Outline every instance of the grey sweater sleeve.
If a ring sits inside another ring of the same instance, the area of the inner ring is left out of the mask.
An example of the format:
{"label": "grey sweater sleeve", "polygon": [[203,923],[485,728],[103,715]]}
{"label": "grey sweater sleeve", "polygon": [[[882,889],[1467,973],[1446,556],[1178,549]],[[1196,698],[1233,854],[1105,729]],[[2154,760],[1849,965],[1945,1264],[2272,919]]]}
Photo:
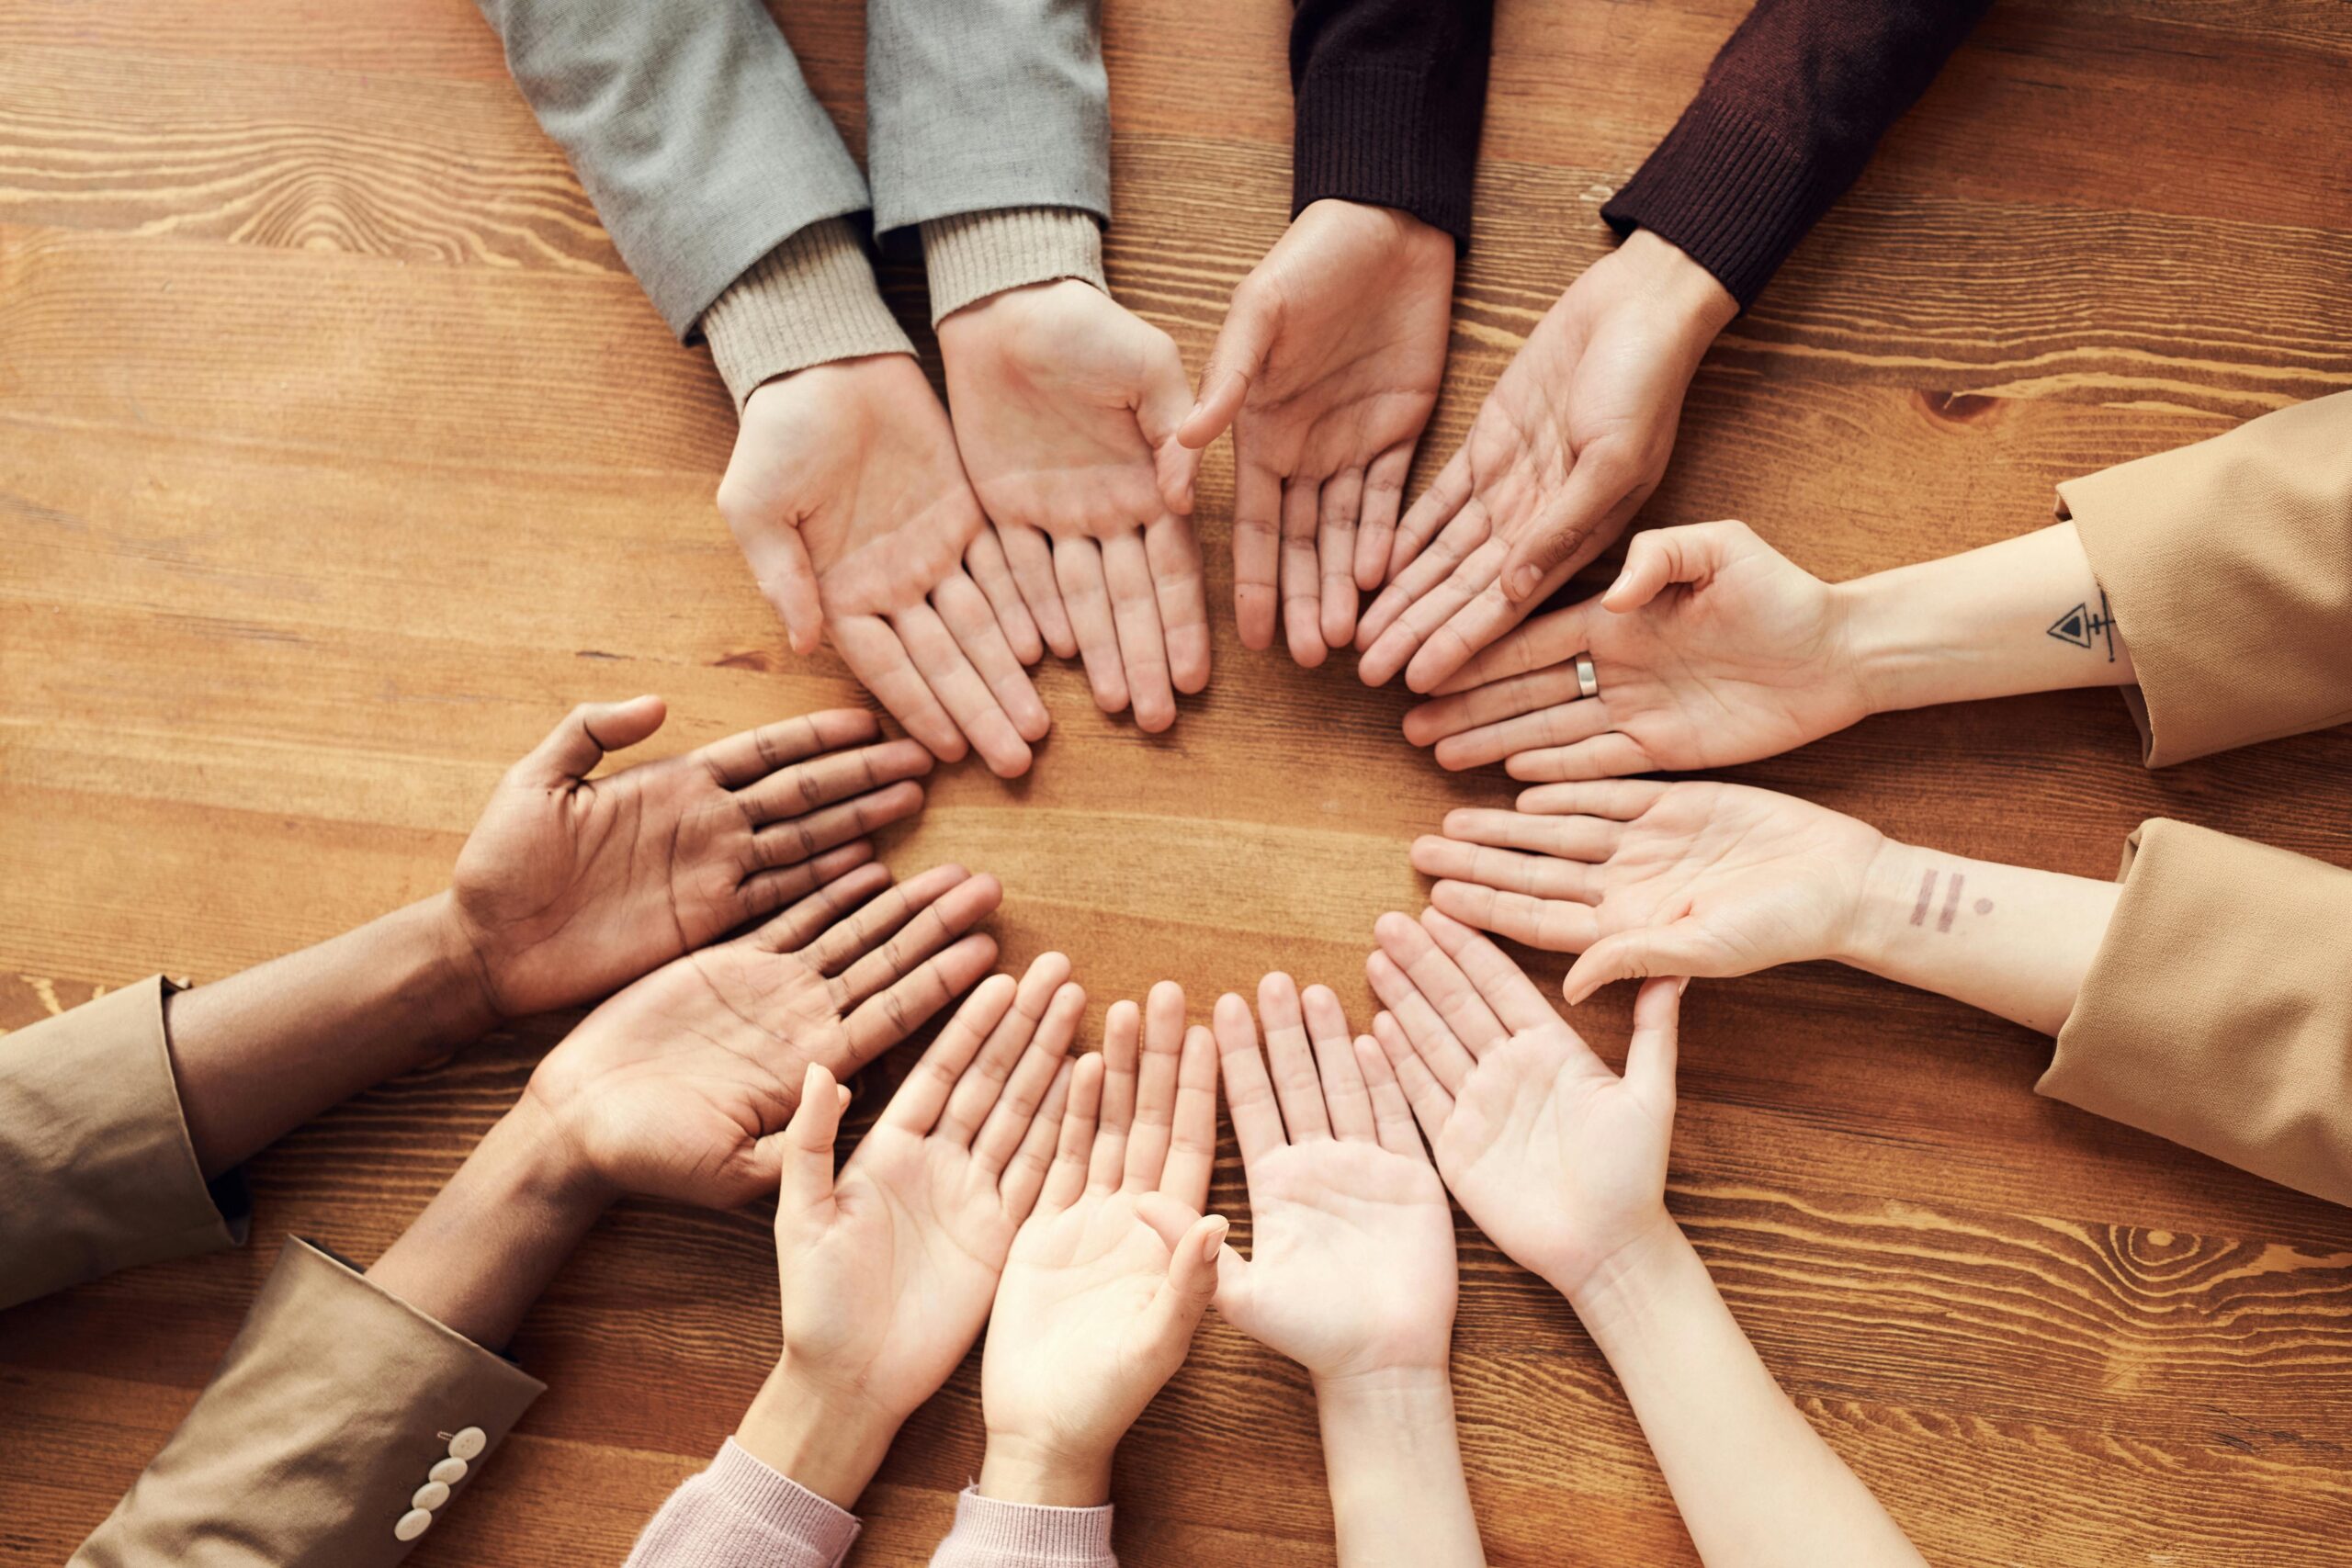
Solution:
{"label": "grey sweater sleeve", "polygon": [[[826,112],[808,88],[788,45],[758,0],[476,0],[502,39],[509,68],[544,130],[563,148],[620,253],[673,333],[684,340],[719,293],[787,237],[821,220],[861,211],[870,205],[865,183]],[[933,0],[901,7],[956,14],[977,0]]]}
{"label": "grey sweater sleeve", "polygon": [[867,61],[868,149],[877,231],[886,234],[943,218],[986,210],[1040,208],[1073,209],[1107,221],[1110,205],[1108,94],[1093,0],[868,0]]}

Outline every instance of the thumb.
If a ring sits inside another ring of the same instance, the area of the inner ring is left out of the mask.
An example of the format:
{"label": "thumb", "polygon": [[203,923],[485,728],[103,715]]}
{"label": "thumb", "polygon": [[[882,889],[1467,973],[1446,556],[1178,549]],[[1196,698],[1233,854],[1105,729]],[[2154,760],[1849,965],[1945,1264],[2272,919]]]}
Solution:
{"label": "thumb", "polygon": [[751,528],[738,527],[734,530],[762,592],[784,623],[795,654],[806,657],[818,650],[823,629],[823,615],[813,564],[797,525],[771,519]]}
{"label": "thumb", "polygon": [[524,759],[520,769],[532,782],[548,787],[579,780],[594,770],[607,752],[638,744],[657,731],[664,720],[667,707],[661,697],[648,694],[618,703],[580,704]]}
{"label": "thumb", "polygon": [[[1170,1249],[1171,1260],[1183,1250],[1188,1235],[1204,1223],[1195,1212],[1176,1199],[1158,1191],[1143,1194],[1137,1201],[1137,1213]],[[1237,1250],[1224,1243],[1225,1229],[1217,1229],[1214,1294],[1221,1305],[1229,1294],[1238,1294],[1246,1286],[1247,1262]]]}
{"label": "thumb", "polygon": [[779,1166],[778,1217],[803,1213],[830,1204],[834,1191],[834,1145],[849,1093],[822,1064],[810,1062],[806,1068],[798,1104],[783,1132],[777,1135]]}
{"label": "thumb", "polygon": [[1202,378],[1200,395],[1176,434],[1180,444],[1195,451],[1205,447],[1231,425],[1261,369],[1279,319],[1278,306],[1246,280],[1236,291]]}
{"label": "thumb", "polygon": [[1658,976],[1645,981],[1637,996],[1633,1013],[1633,1028],[1623,1077],[1627,1085],[1654,1106],[1664,1107],[1669,1118],[1675,1102],[1679,999],[1689,983],[1688,977]]}
{"label": "thumb", "polygon": [[1163,501],[1171,512],[1187,515],[1193,507],[1193,481],[1202,460],[1199,449],[1182,445],[1178,438],[1191,400],[1181,353],[1171,336],[1152,328],[1153,342],[1143,361],[1143,381],[1136,410],[1138,423],[1148,443],[1154,448],[1157,479]]}
{"label": "thumb", "polygon": [[1540,512],[1523,536],[1514,540],[1500,578],[1507,595],[1516,604],[1536,597],[1550,575],[1600,536],[1625,502],[1641,487],[1641,475],[1621,447],[1598,441],[1584,449],[1558,495]]}
{"label": "thumb", "polygon": [[1621,979],[1722,973],[1722,966],[1706,957],[1700,922],[1687,916],[1665,925],[1616,932],[1594,942],[1572,964],[1562,983],[1563,996],[1571,1006],[1579,1005],[1606,984]]}
{"label": "thumb", "polygon": [[1174,1353],[1178,1360],[1216,1292],[1224,1238],[1230,1225],[1222,1215],[1203,1216],[1187,1227],[1172,1248],[1168,1273],[1147,1309],[1142,1328],[1151,1343]]}
{"label": "thumb", "polygon": [[1703,582],[1727,563],[1738,536],[1748,532],[1743,523],[1713,522],[1653,530],[1637,535],[1628,547],[1625,562],[1618,577],[1601,595],[1601,604],[1613,613],[1627,613],[1649,604],[1669,584]]}

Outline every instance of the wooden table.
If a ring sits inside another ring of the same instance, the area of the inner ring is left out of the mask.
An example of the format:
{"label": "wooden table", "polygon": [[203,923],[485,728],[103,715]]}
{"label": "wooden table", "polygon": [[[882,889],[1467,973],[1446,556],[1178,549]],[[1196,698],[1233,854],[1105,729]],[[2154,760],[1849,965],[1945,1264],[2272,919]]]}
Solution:
{"label": "wooden table", "polygon": [[[859,693],[832,659],[793,660],[710,503],[734,423],[706,355],[673,344],[503,73],[496,39],[464,0],[0,0],[0,1023],[17,1025],[156,969],[204,979],[314,941],[436,887],[492,778],[573,701],[658,690],[673,705],[660,751]],[[1670,1200],[1789,1393],[1939,1562],[2280,1564],[2352,1561],[2352,1215],[2032,1094],[2048,1043],[1966,1009],[1820,965],[1691,991]],[[1651,524],[1739,514],[1830,579],[1961,549],[2038,526],[2059,480],[2352,384],[2352,10],[2328,0],[2003,0],[1846,198],[1706,361]],[[1401,695],[1240,649],[1229,629],[1228,459],[1219,447],[1204,484],[1217,674],[1165,738],[1096,715],[1071,668],[1040,677],[1057,727],[1026,781],[945,770],[921,824],[886,845],[901,872],[952,856],[1003,877],[1006,962],[1063,947],[1100,1007],[1172,975],[1196,1011],[1274,966],[1333,984],[1361,1019],[1372,919],[1420,896],[1404,846],[1453,804],[1508,799],[1499,775],[1449,779],[1398,738]],[[452,1170],[565,1021],[549,1020],[361,1098],[254,1160],[255,1243],[244,1251],[136,1271],[0,1315],[0,1562],[54,1563],[100,1518],[197,1396],[288,1231],[371,1258]],[[773,1359],[775,1285],[764,1217],[625,1204],[532,1315],[514,1353],[552,1388],[415,1563],[614,1563],[670,1487],[706,1461]],[[2150,774],[2113,695],[2084,694],[1888,717],[1741,774],[1957,852],[2105,876],[2132,823],[2160,812],[2352,863],[2352,734],[2316,735]],[[1477,218],[1426,477],[1543,308],[1608,243],[1596,209],[1674,118],[1744,0],[1501,0]],[[1107,245],[1113,286],[1202,362],[1228,291],[1283,226],[1287,199],[1286,6],[1110,0],[1118,220]],[[1690,1546],[1613,1381],[1559,1303],[1465,1227],[1457,1379],[1475,1495],[1498,1563],[1689,1562]],[[1328,1562],[1330,1524],[1302,1375],[1215,1321],[1121,1451],[1118,1540],[1130,1564]],[[912,1422],[866,1502],[859,1563],[922,1562],[979,1456],[976,1359]],[[819,91],[859,141],[860,7],[808,0],[787,28]],[[1626,999],[1587,1010],[1614,1056]],[[920,279],[892,272],[893,299],[920,324]],[[1216,1201],[1242,1212],[1230,1156]]]}

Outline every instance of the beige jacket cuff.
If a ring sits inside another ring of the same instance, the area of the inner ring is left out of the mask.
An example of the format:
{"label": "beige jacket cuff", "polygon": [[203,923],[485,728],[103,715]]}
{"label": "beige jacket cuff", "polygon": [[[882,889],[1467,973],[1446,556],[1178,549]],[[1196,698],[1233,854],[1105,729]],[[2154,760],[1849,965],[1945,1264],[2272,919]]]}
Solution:
{"label": "beige jacket cuff", "polygon": [[972,212],[921,223],[933,325],[960,307],[1011,288],[1066,278],[1080,279],[1108,293],[1102,261],[1101,231],[1092,215],[1072,208],[1037,207]]}
{"label": "beige jacket cuff", "polygon": [[2207,441],[2060,484],[2058,514],[2073,519],[2137,671],[2138,685],[2124,694],[2143,735],[2147,765],[2159,766],[2352,719],[2352,391],[2277,412]]}
{"label": "beige jacket cuff", "polygon": [[168,1562],[186,1568],[248,1568],[256,1563],[332,1563],[340,1568],[382,1568],[400,1561],[466,1489],[469,1478],[545,1388],[538,1381],[371,1284],[361,1275],[301,1240],[291,1238],[204,1394],[114,1511],[72,1558],[72,1568],[122,1568]]}
{"label": "beige jacket cuff", "polygon": [[740,412],[752,391],[765,381],[816,364],[877,354],[914,354],[914,346],[883,299],[857,230],[845,219],[833,218],[808,225],[774,248],[734,281],[701,317],[700,328]]}
{"label": "beige jacket cuff", "polygon": [[2352,997],[2340,950],[2341,932],[2352,928],[2352,871],[2170,819],[2145,821],[2126,843],[2117,909],[2066,1023],[2039,1091],[2338,1203],[2352,1203]]}
{"label": "beige jacket cuff", "polygon": [[0,1039],[0,1308],[128,1267],[235,1246],[244,1239],[243,1222],[225,1219],[205,1182],[187,1129],[169,1054],[163,1011],[170,982],[154,976]]}

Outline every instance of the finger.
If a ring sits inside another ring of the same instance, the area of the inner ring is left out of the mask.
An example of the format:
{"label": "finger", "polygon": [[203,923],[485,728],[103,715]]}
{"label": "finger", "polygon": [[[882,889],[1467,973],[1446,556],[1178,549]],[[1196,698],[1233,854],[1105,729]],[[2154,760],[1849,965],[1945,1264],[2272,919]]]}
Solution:
{"label": "finger", "polygon": [[1193,525],[1185,517],[1164,515],[1145,528],[1144,544],[1165,638],[1170,677],[1177,694],[1191,695],[1204,690],[1210,676],[1212,640],[1207,618],[1205,581],[1202,554]]}
{"label": "finger", "polygon": [[519,780],[546,789],[582,779],[597,766],[607,751],[636,745],[653,734],[662,725],[667,706],[658,695],[646,694],[617,703],[584,703],[574,707],[545,739],[517,763],[513,774]]}
{"label": "finger", "polygon": [[860,839],[827,851],[812,859],[775,870],[754,872],[739,883],[736,891],[738,922],[762,920],[817,887],[835,880],[854,869],[873,860],[875,851],[871,840]]}
{"label": "finger", "polygon": [[[828,985],[837,1008],[854,1021],[854,1006],[863,1013],[868,1001],[882,1004],[885,1014],[894,1015],[903,1009],[906,992],[898,990],[924,961],[963,938],[1001,904],[1002,889],[995,877],[983,874],[960,882],[919,911],[879,947],[859,958]],[[977,973],[949,993],[951,997],[979,978]],[[888,1000],[892,991],[899,991],[899,1001]],[[934,1008],[949,998],[943,996],[931,1005]],[[903,1028],[893,1039],[904,1037]]]}
{"label": "finger", "polygon": [[891,873],[882,864],[867,862],[824,885],[759,929],[759,945],[778,953],[797,951],[891,884]]}
{"label": "finger", "polygon": [[1177,1081],[1185,1032],[1183,990],[1173,982],[1162,981],[1151,987],[1143,1012],[1142,1049],[1137,1071],[1136,1105],[1125,1156],[1122,1187],[1128,1191],[1152,1190],[1159,1185],[1170,1148],[1177,1093]]}
{"label": "finger", "polygon": [[1275,627],[1283,493],[1280,479],[1273,471],[1237,453],[1231,546],[1234,566],[1237,626],[1244,647],[1259,652],[1271,646]]}
{"label": "finger", "polygon": [[1608,862],[1623,840],[1624,830],[1620,823],[1595,816],[1541,815],[1525,811],[1482,808],[1462,808],[1448,812],[1442,824],[1446,838],[1464,842],[1525,851],[1532,854],[1594,864]]}
{"label": "finger", "polygon": [[1359,1077],[1363,1081],[1374,1119],[1375,1138],[1384,1149],[1427,1163],[1428,1155],[1415,1128],[1413,1113],[1398,1077],[1379,1043],[1372,1035],[1362,1035],[1352,1040],[1351,1052]]}
{"label": "finger", "polygon": [[1221,996],[1213,1012],[1213,1026],[1225,1099],[1246,1169],[1287,1141],[1272,1084],[1260,1052],[1256,1022],[1247,1004],[1236,994]]}
{"label": "finger", "polygon": [[1141,1026],[1141,1011],[1132,1001],[1123,1000],[1113,1004],[1104,1017],[1102,1051],[1104,1078],[1100,1121],[1088,1180],[1089,1190],[1107,1192],[1117,1190],[1125,1171],[1126,1141],[1133,1124],[1136,1097]]}
{"label": "finger", "polygon": [[749,864],[757,869],[775,869],[797,863],[920,812],[925,801],[923,786],[910,780],[799,817],[787,818],[752,832],[748,852]]}
{"label": "finger", "polygon": [[733,734],[702,747],[694,753],[724,788],[740,789],[814,758],[848,748],[869,745],[882,739],[880,728],[870,713],[861,708],[836,708],[797,716]]}
{"label": "finger", "polygon": [[1044,646],[1035,617],[1023,599],[997,532],[992,528],[982,528],[966,549],[965,563],[967,574],[981,590],[1012,652],[1023,666],[1034,665],[1043,657]]}
{"label": "finger", "polygon": [[1185,446],[1178,437],[1193,401],[1179,347],[1167,333],[1154,327],[1142,359],[1142,381],[1135,406],[1137,426],[1154,452],[1155,477],[1163,503],[1172,514],[1190,514],[1193,505],[1193,481],[1200,463],[1198,448]]}
{"label": "finger", "polygon": [[1354,574],[1355,537],[1364,483],[1363,469],[1346,469],[1325,482],[1320,492],[1318,529],[1316,547],[1320,580],[1320,634],[1328,648],[1345,647],[1351,641],[1359,597]]}
{"label": "finger", "polygon": [[1562,570],[1597,554],[1596,537],[1602,546],[1615,534],[1610,520],[1628,513],[1646,482],[1643,466],[1624,446],[1606,439],[1591,442],[1578,452],[1566,482],[1511,547],[1498,578],[1510,601],[1521,606],[1534,602],[1566,575]]}
{"label": "finger", "polygon": [[1453,1099],[1419,1053],[1394,1015],[1385,1011],[1374,1016],[1374,1036],[1395,1075],[1400,1090],[1423,1135],[1434,1145],[1450,1117]]}
{"label": "finger", "polygon": [[729,508],[722,499],[721,510],[762,593],[785,625],[793,651],[804,658],[816,651],[826,626],[814,567],[797,525],[767,513]]}
{"label": "finger", "polygon": [[911,736],[943,761],[958,761],[967,754],[969,743],[919,672],[892,626],[876,615],[837,616],[831,628],[835,647],[850,670]]}
{"label": "finger", "polygon": [[994,1014],[984,1022],[985,1039],[971,1065],[954,1081],[937,1113],[936,1137],[954,1145],[969,1145],[987,1118],[1017,1065],[1025,1061],[1025,1054],[1054,999],[1069,976],[1069,961],[1059,953],[1047,953],[1035,959],[1016,983],[1008,976],[991,976],[958,1013],[956,1027],[981,1007],[982,998],[999,990],[999,978],[1007,982]]}
{"label": "finger", "polygon": [[998,535],[1015,584],[1046,644],[1057,658],[1076,658],[1079,647],[1063,603],[1049,540],[1040,531],[1026,527],[1000,528]]}
{"label": "finger", "polygon": [[[1572,689],[1565,702],[1441,742],[1433,754],[1442,766],[1456,770],[1504,761],[1508,771],[1510,760],[1521,754],[1556,751],[1609,732],[1611,721],[1608,706],[1600,698],[1580,699]],[[1574,688],[1573,674],[1566,682]]]}
{"label": "finger", "polygon": [[1077,1057],[1073,1066],[1054,1157],[1045,1179],[1036,1206],[1036,1213],[1050,1213],[1065,1210],[1084,1192],[1099,1124],[1099,1113],[1103,1079],[1102,1057],[1091,1052]]}
{"label": "finger", "polygon": [[1204,1205],[1215,1166],[1216,1138],[1216,1111],[1218,1057],[1216,1043],[1207,1028],[1193,1026],[1185,1031],[1180,1059],[1177,1100],[1168,1153],[1158,1190],[1196,1208]]}
{"label": "finger", "polygon": [[1404,970],[1415,987],[1445,1020],[1449,1031],[1476,1057],[1501,1043],[1508,1032],[1472,981],[1419,922],[1395,913],[1382,916],[1374,930],[1383,950]]}
{"label": "finger", "polygon": [[1679,1002],[1688,981],[1678,976],[1660,976],[1646,980],[1636,997],[1623,1076],[1625,1084],[1670,1121],[1675,1102]]}
{"label": "finger", "polygon": [[1280,317],[1273,294],[1250,287],[1254,274],[1237,288],[1202,376],[1200,396],[1175,433],[1182,446],[1195,450],[1204,449],[1233,424],[1261,368]]}
{"label": "finger", "polygon": [[1428,998],[1421,995],[1406,971],[1384,951],[1375,951],[1366,957],[1367,979],[1394,1025],[1401,1028],[1415,1055],[1449,1095],[1457,1092],[1475,1066],[1476,1059],[1455,1036]]}
{"label": "finger", "polygon": [[927,749],[909,739],[821,754],[814,760],[781,769],[735,792],[735,799],[752,828],[800,816],[842,800],[928,774],[934,761]]}
{"label": "finger", "polygon": [[1665,976],[1729,976],[1752,972],[1752,966],[1728,964],[1713,955],[1699,921],[1687,917],[1666,925],[1619,931],[1593,942],[1576,961],[1563,980],[1563,995],[1571,1006],[1579,1005],[1603,986],[1614,980]]}
{"label": "finger", "polygon": [[1519,813],[1560,816],[1587,816],[1610,821],[1630,822],[1640,818],[1676,785],[1661,780],[1611,780],[1546,784],[1520,792],[1514,806]]}
{"label": "finger", "polygon": [[[1027,771],[1033,756],[1019,729],[965,655],[937,613],[929,604],[917,604],[898,610],[891,618],[906,651],[930,688],[992,773],[1001,777],[1017,777]],[[1028,688],[1024,673],[1016,675],[1022,688]]]}
{"label": "finger", "polygon": [[1580,700],[1574,664],[1564,662],[1525,674],[1507,677],[1421,703],[1408,712],[1403,729],[1409,742],[1423,746],[1451,737],[1469,737],[1529,713]]}
{"label": "finger", "polygon": [[922,1135],[931,1133],[956,1089],[970,1072],[984,1043],[989,1043],[1013,1004],[1018,984],[1008,975],[993,975],[982,982],[950,1020],[890,1100],[878,1122]]}
{"label": "finger", "polygon": [[[1474,492],[1466,446],[1456,450],[1419,498],[1405,512],[1396,525],[1384,575],[1393,584],[1410,565],[1417,563],[1422,551],[1452,523]],[[1359,642],[1361,647],[1367,629],[1360,626]],[[1450,565],[1436,574],[1437,578],[1451,570]]]}
{"label": "finger", "polygon": [[1033,1211],[1043,1190],[1059,1136],[1073,1072],[1073,1064],[1067,1058],[1057,1064],[1055,1073],[1032,1119],[1023,1131],[1018,1148],[1005,1167],[999,1182],[999,1194],[1005,1212],[1017,1226]]}
{"label": "finger", "polygon": [[1192,1226],[1172,1250],[1168,1274],[1147,1308],[1140,1325],[1148,1342],[1172,1353],[1187,1344],[1216,1293],[1219,1272],[1219,1262],[1229,1224],[1222,1216],[1209,1215]]}
{"label": "finger", "polygon": [[1136,533],[1119,533],[1101,542],[1100,550],[1127,693],[1137,727],[1148,733],[1161,733],[1172,724],[1175,711],[1164,631],[1160,623],[1154,582],[1142,539]]}
{"label": "finger", "polygon": [[1632,776],[1656,770],[1657,765],[1639,741],[1621,732],[1608,732],[1562,748],[1517,752],[1505,760],[1505,771],[1510,777],[1524,782],[1562,782]]}
{"label": "finger", "polygon": [[1371,669],[1380,684],[1407,667],[1425,640],[1476,593],[1482,573],[1489,575],[1501,558],[1502,545],[1487,537],[1487,521],[1484,509],[1473,502],[1410,566],[1392,581],[1360,621],[1356,643],[1363,651],[1360,666]]}
{"label": "finger", "polygon": [[1306,1031],[1299,995],[1291,976],[1278,972],[1264,976],[1259,988],[1259,1015],[1265,1033],[1268,1067],[1290,1142],[1295,1145],[1330,1137],[1330,1129],[1314,1056]]}
{"label": "finger", "polygon": [[1629,543],[1623,566],[1599,601],[1609,611],[1623,615],[1648,604],[1669,585],[1679,583],[1703,584],[1719,570],[1737,544],[1754,541],[1755,536],[1740,522],[1724,521],[1655,529],[1637,534]]}
{"label": "finger", "polygon": [[1542,951],[1580,953],[1599,940],[1599,918],[1591,906],[1583,903],[1540,898],[1454,880],[1440,880],[1430,888],[1430,906],[1459,921]]}
{"label": "finger", "polygon": [[1364,593],[1377,591],[1387,579],[1404,489],[1408,477],[1415,446],[1409,441],[1391,448],[1375,457],[1366,469],[1353,567],[1356,587]]}
{"label": "finger", "polygon": [[1319,666],[1329,651],[1320,630],[1321,593],[1316,551],[1318,487],[1312,481],[1293,477],[1285,486],[1282,504],[1280,580],[1283,624],[1288,648],[1295,662],[1306,668]]}
{"label": "finger", "polygon": [[[835,975],[945,892],[965,881],[971,874],[953,863],[928,869],[868,905],[863,902],[889,880],[889,874],[879,864],[844,878],[838,887],[859,882],[856,899],[825,915],[821,924],[812,926],[804,912],[814,898],[763,931],[777,951],[788,952],[820,975]],[[856,914],[842,918],[849,908],[856,908]]]}
{"label": "finger", "polygon": [[1124,710],[1129,699],[1101,552],[1091,538],[1064,538],[1055,542],[1053,558],[1057,580],[1097,706],[1107,714]]}
{"label": "finger", "polygon": [[779,1225],[787,1214],[803,1216],[831,1204],[834,1188],[834,1145],[845,1102],[831,1074],[820,1063],[808,1063],[797,1104],[786,1126],[783,1141],[778,1206]]}
{"label": "finger", "polygon": [[1041,1112],[1043,1099],[1064,1065],[1084,1011],[1086,998],[1082,987],[1066,983],[1057,990],[1035,1035],[972,1144],[974,1162],[982,1171],[994,1171],[1014,1158]]}
{"label": "finger", "polygon": [[1302,1010],[1319,1078],[1322,1100],[1329,1115],[1332,1134],[1339,1139],[1369,1142],[1375,1140],[1375,1122],[1368,1092],[1353,1056],[1351,1038],[1343,1010],[1335,994],[1328,987],[1309,986],[1301,996]]}
{"label": "finger", "polygon": [[1538,898],[1589,903],[1598,902],[1599,890],[1593,867],[1584,863],[1558,859],[1544,854],[1526,854],[1463,842],[1451,838],[1422,836],[1411,846],[1409,857],[1414,869],[1424,875],[1464,882]]}
{"label": "finger", "polygon": [[1414,606],[1391,632],[1392,638],[1408,631],[1416,644],[1406,665],[1407,685],[1415,692],[1429,693],[1465,664],[1476,652],[1517,625],[1537,601],[1515,604],[1504,598],[1495,581],[1508,547],[1502,539],[1491,539],[1466,557],[1451,580]]}
{"label": "finger", "polygon": [[969,578],[957,572],[944,579],[932,590],[932,603],[939,618],[1021,739],[1033,743],[1043,739],[1051,727],[1049,716],[986,595]]}
{"label": "finger", "polygon": [[1560,1020],[1540,989],[1503,951],[1472,928],[1434,909],[1425,909],[1419,920],[1441,951],[1459,966],[1496,1017],[1514,1033],[1555,1024]]}
{"label": "finger", "polygon": [[1436,694],[1449,694],[1561,666],[1577,654],[1589,652],[1596,600],[1588,599],[1527,620],[1480,651],[1464,666],[1431,689]]}
{"label": "finger", "polygon": [[997,960],[998,945],[991,936],[977,933],[963,936],[856,1008],[843,1020],[843,1036],[849,1054],[849,1071],[862,1066],[907,1037],[989,972]]}

